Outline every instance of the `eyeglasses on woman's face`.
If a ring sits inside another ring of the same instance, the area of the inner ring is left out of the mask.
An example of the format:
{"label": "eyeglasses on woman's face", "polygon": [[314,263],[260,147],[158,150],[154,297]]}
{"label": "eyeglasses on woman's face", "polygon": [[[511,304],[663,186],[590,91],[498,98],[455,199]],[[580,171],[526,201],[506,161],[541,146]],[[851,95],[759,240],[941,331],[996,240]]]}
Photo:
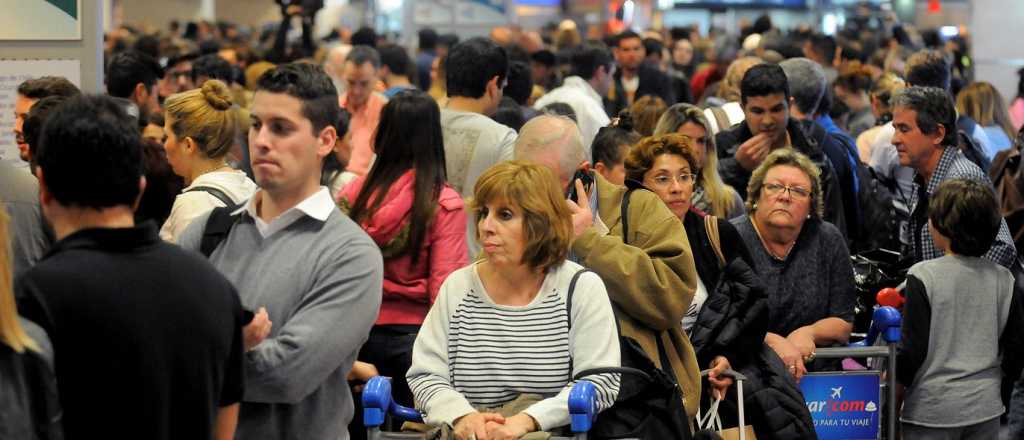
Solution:
{"label": "eyeglasses on woman's face", "polygon": [[696,175],[689,173],[682,173],[675,176],[664,174],[658,175],[650,178],[651,183],[656,187],[661,188],[666,188],[672,185],[673,182],[677,182],[682,185],[693,185]]}
{"label": "eyeglasses on woman's face", "polygon": [[787,192],[791,198],[798,200],[805,200],[810,197],[811,191],[808,189],[798,186],[787,186],[776,183],[764,183],[762,187],[766,195],[774,197],[780,196],[783,192]]}

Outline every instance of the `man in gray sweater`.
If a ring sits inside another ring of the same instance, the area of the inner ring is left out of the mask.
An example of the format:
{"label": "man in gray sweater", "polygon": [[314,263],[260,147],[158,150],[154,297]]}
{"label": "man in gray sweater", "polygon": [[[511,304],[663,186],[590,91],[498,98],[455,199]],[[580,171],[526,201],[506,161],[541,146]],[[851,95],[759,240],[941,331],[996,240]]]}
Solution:
{"label": "man in gray sweater", "polygon": [[[338,96],[328,76],[318,67],[305,64],[282,65],[260,76],[251,111],[251,124],[248,136],[253,171],[260,190],[241,207],[221,208],[211,216],[220,218],[228,211],[234,223],[210,255],[210,261],[234,283],[245,307],[259,310],[244,332],[246,349],[246,387],[239,418],[237,439],[348,439],[347,426],[353,415],[353,403],[346,377],[378,314],[382,288],[382,257],[375,243],[336,207],[328,190],[319,184],[322,159],[331,152],[336,138],[334,122],[338,120]],[[205,229],[215,223],[209,214],[197,218],[180,237],[181,246],[199,251],[203,246]]]}

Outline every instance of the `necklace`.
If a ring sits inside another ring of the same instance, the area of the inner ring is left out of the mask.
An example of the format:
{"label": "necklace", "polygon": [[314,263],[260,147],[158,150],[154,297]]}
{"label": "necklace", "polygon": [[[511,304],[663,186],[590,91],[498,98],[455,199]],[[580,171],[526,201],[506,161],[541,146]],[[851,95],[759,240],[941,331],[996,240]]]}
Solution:
{"label": "necklace", "polygon": [[792,250],[795,245],[795,240],[787,246],[784,254],[780,256],[778,255],[770,249],[759,228],[756,221],[751,216],[751,222],[759,239],[761,242],[762,246],[769,255],[773,258],[778,261],[784,262],[788,257]]}

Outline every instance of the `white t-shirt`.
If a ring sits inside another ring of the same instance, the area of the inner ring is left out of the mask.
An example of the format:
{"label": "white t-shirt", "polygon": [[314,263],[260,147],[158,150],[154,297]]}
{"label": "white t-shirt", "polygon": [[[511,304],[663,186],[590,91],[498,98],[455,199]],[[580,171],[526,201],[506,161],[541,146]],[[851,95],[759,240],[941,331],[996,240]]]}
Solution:
{"label": "white t-shirt", "polygon": [[225,204],[208,192],[198,190],[189,192],[189,190],[198,187],[209,187],[217,189],[223,192],[237,204],[249,199],[257,190],[257,186],[244,172],[235,170],[209,172],[198,177],[176,197],[170,215],[163,225],[159,234],[162,239],[169,242],[177,242],[178,237],[195,218]]}
{"label": "white t-shirt", "polygon": [[684,331],[689,335],[691,329],[693,325],[697,320],[700,311],[704,303],[708,297],[708,292],[700,277],[697,277],[697,288],[693,299],[686,314],[684,316],[681,322]]}

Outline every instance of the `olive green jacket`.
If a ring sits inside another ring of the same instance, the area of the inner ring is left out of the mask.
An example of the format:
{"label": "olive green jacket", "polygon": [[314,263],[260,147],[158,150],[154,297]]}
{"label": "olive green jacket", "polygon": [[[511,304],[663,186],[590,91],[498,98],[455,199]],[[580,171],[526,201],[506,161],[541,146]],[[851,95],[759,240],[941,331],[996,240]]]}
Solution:
{"label": "olive green jacket", "polygon": [[683,391],[685,408],[691,421],[698,410],[701,383],[698,364],[693,347],[681,327],[681,321],[693,298],[697,283],[697,276],[692,252],[682,223],[652,191],[638,190],[631,193],[628,214],[628,245],[622,239],[621,204],[626,188],[612,184],[595,172],[598,201],[598,215],[611,232],[602,236],[593,226],[573,241],[572,250],[581,264],[597,273],[605,283],[623,335],[635,339],[657,366],[663,365],[658,352],[656,338],[661,338],[670,364]]}

